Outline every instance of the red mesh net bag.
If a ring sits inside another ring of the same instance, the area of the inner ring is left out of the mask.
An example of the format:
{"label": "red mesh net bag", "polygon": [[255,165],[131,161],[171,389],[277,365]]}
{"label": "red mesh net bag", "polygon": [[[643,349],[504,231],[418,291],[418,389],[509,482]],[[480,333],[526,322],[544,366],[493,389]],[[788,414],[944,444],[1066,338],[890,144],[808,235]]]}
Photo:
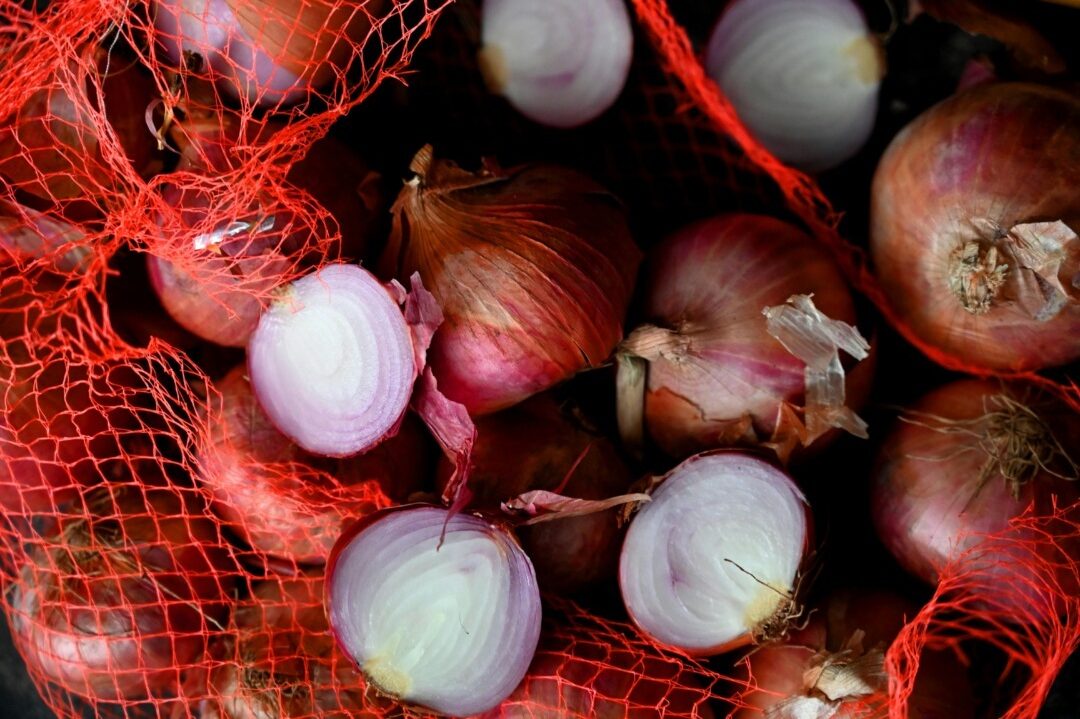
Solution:
{"label": "red mesh net bag", "polygon": [[[566,135],[531,125],[484,92],[475,60],[477,7],[468,0],[243,0],[27,3],[1,0],[0,91],[0,493],[4,608],[15,642],[44,700],[61,717],[420,716],[378,695],[336,647],[326,625],[320,568],[339,532],[355,519],[408,499],[430,473],[431,441],[408,419],[395,439],[357,461],[317,458],[290,445],[256,412],[239,351],[279,286],[336,260],[373,259],[378,248],[360,241],[386,230],[387,186],[371,166],[404,167],[420,145],[431,142],[453,157],[497,156],[504,165],[538,156],[582,169],[638,209],[644,236],[723,209],[762,210],[800,221],[835,253],[853,285],[910,341],[949,369],[976,370],[925,346],[899,322],[876,285],[860,250],[842,241],[826,195],[810,178],[779,163],[752,138],[700,64],[698,50],[664,0],[633,0],[638,47],[626,92],[598,122]],[[1066,575],[1078,567],[1060,547],[1078,531],[1073,507],[1061,507],[1053,517],[1029,517],[948,566],[932,600],[905,626],[886,654],[887,694],[869,702],[865,715],[903,718],[921,658],[930,649],[972,654],[991,646],[1006,669],[994,711],[1009,718],[1034,717],[1061,665],[1080,641],[1080,609]],[[621,620],[556,600],[548,604],[540,648],[523,685],[489,717],[683,717],[716,717],[743,705],[756,685],[732,666],[709,665],[654,645]],[[1011,584],[984,569],[1004,555],[1038,570]],[[1029,374],[1033,380],[1080,406],[1076,386]],[[372,166],[348,147],[367,143]]]}

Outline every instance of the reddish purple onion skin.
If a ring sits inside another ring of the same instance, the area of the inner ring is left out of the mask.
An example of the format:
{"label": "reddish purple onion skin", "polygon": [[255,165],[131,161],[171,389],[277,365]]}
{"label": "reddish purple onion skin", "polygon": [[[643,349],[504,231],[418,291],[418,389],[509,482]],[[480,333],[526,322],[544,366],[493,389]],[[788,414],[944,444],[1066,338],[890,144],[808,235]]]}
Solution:
{"label": "reddish purple onion skin", "polygon": [[531,563],[507,529],[471,514],[450,515],[442,507],[411,505],[384,511],[360,521],[339,540],[328,563],[326,587],[329,622],[341,648],[359,664],[370,683],[402,701],[453,716],[466,716],[491,710],[512,693],[526,673],[539,641],[541,613],[539,590]]}
{"label": "reddish purple onion skin", "polygon": [[[993,464],[984,484],[980,479],[991,458],[987,450],[1006,452],[1008,437],[1020,439],[1023,431],[1045,450],[1054,441],[1075,460],[1076,447],[1080,447],[1080,417],[1056,400],[990,381],[964,380],[943,386],[920,399],[902,415],[920,424],[899,421],[881,446],[874,471],[871,512],[879,537],[906,570],[929,584],[937,583],[943,565],[980,541],[978,535],[1006,532],[1010,521],[1031,508],[1040,516],[1052,515],[1054,497],[1061,508],[1080,500],[1079,483],[1055,476],[1051,471],[1038,471],[1017,485],[1018,498],[1013,497],[1001,464]],[[1023,414],[1005,414],[993,397],[1003,394],[1027,405],[1044,426],[1033,425]],[[1076,469],[1060,458],[1045,456],[1052,471],[1075,477]],[[1002,457],[1010,461],[1031,461],[1033,456],[1021,446],[1016,453]],[[1071,556],[1080,558],[1080,546],[1074,541],[1063,541],[1061,547]],[[1002,571],[1025,571],[1002,558]],[[1007,434],[1000,426],[1011,422],[1016,431]],[[1076,581],[1061,573],[1068,586]]]}
{"label": "reddish purple onion skin", "polygon": [[[1036,320],[1032,308],[1045,304],[1045,281],[1023,267],[1026,263],[1010,252],[1016,245],[1005,233],[1023,223],[1062,221],[1073,233],[1080,232],[1080,161],[1080,98],[1061,90],[1026,84],[990,83],[976,86],[931,108],[899,133],[882,157],[873,181],[871,212],[871,250],[877,278],[903,323],[922,341],[975,366],[1006,370],[1023,370],[1062,365],[1080,357],[1080,241],[1066,247],[1060,264],[1043,269],[1060,284],[1064,303],[1054,315]],[[986,278],[999,286],[985,302],[976,293],[949,286],[951,277],[975,275],[964,271],[962,260],[964,248],[977,249],[984,261],[992,247],[998,251],[997,265],[1004,278]]]}
{"label": "reddish purple onion skin", "polygon": [[[661,355],[649,359],[644,421],[649,434],[661,449],[678,458],[703,449],[748,442],[744,420],[749,418],[752,441],[769,441],[776,430],[782,403],[804,404],[805,364],[768,334],[762,309],[782,304],[793,294],[813,294],[814,305],[829,318],[855,324],[855,312],[850,294],[839,270],[827,251],[799,229],[773,218],[747,214],[725,214],[688,226],[667,239],[651,253],[644,285],[644,317],[659,330],[654,336]],[[847,379],[851,404],[860,402],[856,392],[866,384],[853,381],[854,371]],[[623,346],[632,349],[632,335]]]}

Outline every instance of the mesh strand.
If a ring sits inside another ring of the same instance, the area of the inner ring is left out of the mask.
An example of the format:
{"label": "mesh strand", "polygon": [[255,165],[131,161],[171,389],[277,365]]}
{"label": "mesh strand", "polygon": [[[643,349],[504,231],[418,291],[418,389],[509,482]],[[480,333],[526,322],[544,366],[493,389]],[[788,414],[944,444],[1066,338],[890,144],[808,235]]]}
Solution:
{"label": "mesh strand", "polygon": [[[464,0],[427,41],[451,0],[304,3],[298,20],[253,0],[229,3],[248,34],[275,43],[290,35],[303,38],[269,54],[287,73],[276,91],[251,91],[252,63],[232,55],[199,62],[174,52],[178,31],[144,3],[68,0],[37,5],[1,0],[0,85],[0,491],[4,609],[33,678],[46,702],[62,717],[223,717],[251,697],[298,716],[413,716],[363,685],[328,641],[312,570],[237,540],[263,530],[225,521],[211,504],[224,501],[196,480],[207,470],[204,449],[223,417],[216,381],[236,356],[188,355],[183,332],[132,344],[108,285],[124,257],[153,254],[190,277],[190,291],[237,317],[237,296],[260,306],[273,297],[274,287],[344,253],[338,222],[323,204],[290,179],[290,171],[342,116],[368,99],[384,80],[404,79],[416,53],[416,84],[441,83],[452,92],[479,93],[469,37],[475,30],[475,6]],[[603,128],[607,143],[582,135],[587,150],[550,142],[636,205],[682,220],[727,206],[763,209],[800,218],[835,253],[851,280],[907,339],[946,368],[984,372],[924,345],[900,323],[875,285],[862,253],[836,234],[837,215],[813,180],[778,163],[753,140],[702,68],[691,40],[662,0],[633,0],[640,40],[629,87]],[[1062,579],[1076,564],[1053,550],[1078,527],[1070,507],[1052,518],[1025,518],[1022,539],[1006,535],[947,569],[932,602],[907,626],[889,653],[891,717],[901,717],[923,648],[993,645],[1009,660],[1007,718],[1034,717],[1059,667],[1080,640],[1080,612]],[[542,646],[527,681],[492,717],[598,716],[710,716],[746,686],[642,639],[631,627],[562,603],[549,607]],[[322,493],[297,500],[313,518],[343,507],[358,515],[394,501],[372,483],[347,483],[330,468],[309,468]],[[1004,556],[1040,570],[1015,585],[979,568]],[[1028,611],[1020,624],[992,599],[1001,591],[1018,592]],[[247,468],[272,478],[293,474],[292,466],[248,455]],[[1050,387],[1080,408],[1080,388],[1033,374],[1024,378]],[[218,253],[216,264],[194,259],[192,240]],[[174,158],[164,147],[185,152],[189,165],[158,175]],[[73,645],[93,671],[67,669]],[[453,103],[442,106],[445,127],[454,127]],[[496,109],[486,121],[508,119]]]}

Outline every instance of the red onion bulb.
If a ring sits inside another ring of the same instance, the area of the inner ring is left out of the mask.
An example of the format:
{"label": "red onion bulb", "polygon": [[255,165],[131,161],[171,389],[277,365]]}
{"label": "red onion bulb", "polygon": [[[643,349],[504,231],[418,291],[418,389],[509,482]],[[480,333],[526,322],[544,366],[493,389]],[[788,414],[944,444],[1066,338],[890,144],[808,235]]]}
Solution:
{"label": "red onion bulb", "polygon": [[809,541],[808,509],[803,495],[786,474],[760,459],[736,453],[720,452],[692,456],[670,472],[631,522],[622,550],[619,577],[623,600],[634,623],[659,642],[694,654],[711,655],[784,634],[794,606],[796,577]]}
{"label": "red onion bulb", "polygon": [[719,84],[745,125],[769,151],[782,161],[810,172],[834,167],[855,154],[867,140],[874,126],[879,85],[884,71],[884,58],[876,38],[871,36],[860,8],[851,0],[737,0],[729,4],[710,39],[705,61],[710,76]]}
{"label": "red onion bulb", "polygon": [[356,660],[372,685],[401,700],[455,717],[488,711],[508,697],[524,676],[538,645],[541,613],[539,592],[531,563],[512,536],[505,529],[472,515],[451,515],[443,508],[416,505],[382,512],[363,521],[340,539],[328,566],[327,595],[329,621],[342,649]]}
{"label": "red onion bulb", "polygon": [[252,386],[267,415],[278,429],[306,451],[329,456],[349,456],[370,448],[395,431],[407,407],[417,373],[412,337],[396,298],[367,271],[355,265],[330,265],[291,284],[279,299],[262,316],[248,344],[248,365]]}
{"label": "red onion bulb", "polygon": [[534,121],[559,128],[575,127],[594,119],[614,103],[626,82],[632,54],[633,36],[629,16],[623,0],[551,0],[539,3],[529,0],[484,0],[482,12],[482,35],[481,66],[492,91],[504,95],[515,108]]}
{"label": "red onion bulb", "polygon": [[1080,359],[1080,195],[1076,190],[1080,183],[1080,98],[1073,93],[1037,85],[992,83],[976,86],[931,108],[898,134],[882,158],[873,180],[871,214],[871,250],[878,280],[902,322],[921,340],[969,363],[993,369],[1028,370],[1064,364]]}

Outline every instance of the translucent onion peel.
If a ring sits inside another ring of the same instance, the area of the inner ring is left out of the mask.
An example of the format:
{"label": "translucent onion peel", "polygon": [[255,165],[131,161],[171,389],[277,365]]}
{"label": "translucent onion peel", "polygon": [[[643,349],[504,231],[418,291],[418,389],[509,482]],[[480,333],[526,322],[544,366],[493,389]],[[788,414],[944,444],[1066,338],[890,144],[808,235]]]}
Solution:
{"label": "translucent onion peel", "polygon": [[475,516],[459,513],[452,516],[443,508],[415,505],[386,511],[363,521],[339,540],[328,567],[327,600],[329,621],[341,648],[357,662],[371,683],[399,700],[453,716],[464,716],[490,710],[508,696],[524,677],[538,644],[541,614],[539,593],[532,565],[513,537],[500,527]]}
{"label": "translucent onion peel", "polygon": [[709,40],[705,62],[710,76],[719,84],[747,128],[780,160],[807,171],[820,171],[836,166],[856,153],[867,140],[874,126],[879,85],[884,72],[884,56],[877,40],[869,32],[860,8],[850,0],[737,0],[728,6]]}
{"label": "translucent onion peel", "polygon": [[808,508],[801,492],[786,474],[758,458],[731,452],[717,452],[693,456],[667,474],[631,522],[622,550],[619,579],[623,600],[632,619],[645,632],[662,643],[694,654],[710,655],[784,635],[790,619],[798,613],[795,597],[799,568],[808,545]]}
{"label": "translucent onion peel", "polygon": [[248,344],[248,367],[252,386],[264,410],[278,429],[306,451],[329,456],[348,456],[370,448],[395,431],[407,407],[418,370],[411,332],[396,298],[367,271],[355,265],[330,265],[291,284],[262,316]]}
{"label": "translucent onion peel", "polygon": [[929,109],[898,134],[882,157],[874,177],[871,200],[871,250],[878,280],[903,326],[934,349],[974,366],[1005,370],[1029,370],[1066,364],[1080,358],[1080,199],[1080,164],[1074,160],[1080,150],[1080,98],[1063,90],[1016,82],[980,84]]}
{"label": "translucent onion peel", "polygon": [[623,0],[550,0],[540,3],[530,0],[484,0],[481,21],[483,46],[480,53],[481,68],[492,91],[505,96],[514,107],[531,119],[546,125],[563,128],[578,126],[594,119],[614,103],[626,82],[632,54],[633,36],[628,12]]}

